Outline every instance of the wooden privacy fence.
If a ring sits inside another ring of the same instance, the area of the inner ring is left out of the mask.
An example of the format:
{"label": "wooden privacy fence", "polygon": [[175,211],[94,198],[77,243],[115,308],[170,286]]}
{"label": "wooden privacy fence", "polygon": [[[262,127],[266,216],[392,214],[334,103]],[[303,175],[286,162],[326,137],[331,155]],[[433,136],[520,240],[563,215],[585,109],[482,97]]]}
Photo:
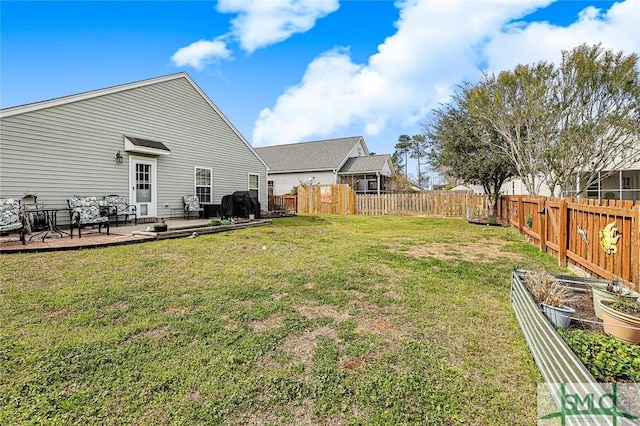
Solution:
{"label": "wooden privacy fence", "polygon": [[355,205],[355,193],[349,185],[345,184],[335,184],[331,185],[298,185],[297,200],[298,213],[331,214],[356,214]]}
{"label": "wooden privacy fence", "polygon": [[470,215],[475,216],[488,216],[488,204],[486,195],[474,194],[469,192],[447,191],[427,191],[429,192],[373,195],[365,194],[356,195],[357,205],[356,209],[358,214],[367,215],[415,215],[449,217],[466,217]]}
{"label": "wooden privacy fence", "polygon": [[268,195],[268,210],[274,212],[280,212],[291,213],[295,214],[297,211],[297,195],[291,194],[284,195]]}
{"label": "wooden privacy fence", "polygon": [[[599,203],[597,200],[569,198],[561,199],[536,196],[507,196],[501,198],[501,216],[544,251],[557,255],[560,265],[574,264],[594,276],[609,279],[617,279],[640,291],[640,202],[613,200],[605,200]],[[605,242],[601,246],[601,238]],[[610,246],[615,241],[614,248]]]}

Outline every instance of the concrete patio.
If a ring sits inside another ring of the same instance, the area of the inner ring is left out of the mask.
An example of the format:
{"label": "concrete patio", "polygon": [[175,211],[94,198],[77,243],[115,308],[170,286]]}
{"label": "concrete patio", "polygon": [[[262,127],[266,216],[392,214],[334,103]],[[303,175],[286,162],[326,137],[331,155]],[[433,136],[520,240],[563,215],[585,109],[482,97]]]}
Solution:
{"label": "concrete patio", "polygon": [[68,229],[62,228],[62,236],[51,230],[43,240],[44,233],[36,233],[26,236],[26,244],[22,246],[17,233],[11,233],[6,236],[0,236],[0,254],[31,252],[42,252],[72,250],[147,242],[161,239],[176,238],[192,236],[194,232],[198,235],[228,231],[271,224],[271,219],[264,219],[250,220],[242,219],[233,224],[214,226],[208,226],[210,219],[170,219],[166,221],[168,228],[166,232],[153,232],[147,231],[155,223],[121,224],[116,228],[115,223],[110,223],[110,235],[96,229],[86,228],[82,230],[82,238],[78,238],[76,229],[72,238],[63,232],[68,232]]}

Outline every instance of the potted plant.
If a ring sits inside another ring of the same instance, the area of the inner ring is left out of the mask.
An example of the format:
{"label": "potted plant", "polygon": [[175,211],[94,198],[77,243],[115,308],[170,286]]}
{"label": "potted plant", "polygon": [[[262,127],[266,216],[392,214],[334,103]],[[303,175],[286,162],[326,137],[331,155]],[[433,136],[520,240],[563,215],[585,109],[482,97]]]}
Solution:
{"label": "potted plant", "polygon": [[602,312],[603,325],[605,333],[616,337],[631,344],[640,344],[640,305],[638,301],[634,302],[630,302],[626,300],[599,299],[598,303]]}
{"label": "potted plant", "polygon": [[570,289],[562,285],[558,279],[552,275],[546,272],[536,271],[529,271],[525,276],[525,281],[533,297],[541,304],[544,315],[553,324],[559,328],[568,328],[575,311],[576,310],[566,305],[572,300],[572,293]]}
{"label": "potted plant", "polygon": [[593,299],[593,303],[595,314],[599,319],[603,319],[602,314],[602,310],[599,303],[600,299],[606,299],[630,302],[632,303],[636,301],[640,295],[639,293],[625,286],[617,280],[613,280],[608,282],[594,282],[590,283]]}
{"label": "potted plant", "polygon": [[154,231],[155,232],[165,232],[168,230],[168,226],[165,222],[165,220],[163,217],[161,220],[161,223],[156,223],[153,225]]}

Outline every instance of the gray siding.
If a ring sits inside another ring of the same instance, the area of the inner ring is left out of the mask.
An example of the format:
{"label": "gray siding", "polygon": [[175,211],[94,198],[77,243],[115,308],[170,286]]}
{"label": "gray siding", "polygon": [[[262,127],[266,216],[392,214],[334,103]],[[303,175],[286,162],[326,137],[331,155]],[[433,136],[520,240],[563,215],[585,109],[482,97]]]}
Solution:
{"label": "gray siding", "polygon": [[336,175],[330,171],[317,171],[315,172],[287,173],[275,173],[269,175],[268,179],[274,181],[274,195],[281,195],[290,193],[293,187],[297,187],[302,183],[307,183],[312,176],[314,184],[332,184],[336,183]]}
{"label": "gray siding", "polygon": [[[157,215],[161,217],[170,214],[163,204],[168,203],[171,208],[182,207],[182,195],[194,193],[194,166],[213,168],[213,202],[220,203],[222,197],[237,190],[247,190],[247,173],[260,174],[260,202],[266,210],[266,167],[245,143],[189,82],[185,77],[173,79],[74,102],[2,118],[0,130],[0,197],[22,197],[25,191],[38,192],[38,201],[44,202],[47,207],[65,207],[67,198],[72,195],[97,195],[119,194],[129,197],[129,154],[124,151],[124,135],[163,142],[171,151],[170,156],[157,156]],[[116,163],[113,155],[120,150],[124,157],[123,163]]]}

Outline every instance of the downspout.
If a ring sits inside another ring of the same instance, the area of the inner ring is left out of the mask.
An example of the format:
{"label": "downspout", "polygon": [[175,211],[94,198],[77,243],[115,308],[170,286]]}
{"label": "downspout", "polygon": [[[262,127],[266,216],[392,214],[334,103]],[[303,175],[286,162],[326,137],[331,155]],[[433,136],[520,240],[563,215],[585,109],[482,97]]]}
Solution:
{"label": "downspout", "polygon": [[602,199],[601,195],[601,172],[598,172],[598,200],[600,203]]}
{"label": "downspout", "polygon": [[376,172],[377,182],[377,195],[380,195],[380,172]]}

